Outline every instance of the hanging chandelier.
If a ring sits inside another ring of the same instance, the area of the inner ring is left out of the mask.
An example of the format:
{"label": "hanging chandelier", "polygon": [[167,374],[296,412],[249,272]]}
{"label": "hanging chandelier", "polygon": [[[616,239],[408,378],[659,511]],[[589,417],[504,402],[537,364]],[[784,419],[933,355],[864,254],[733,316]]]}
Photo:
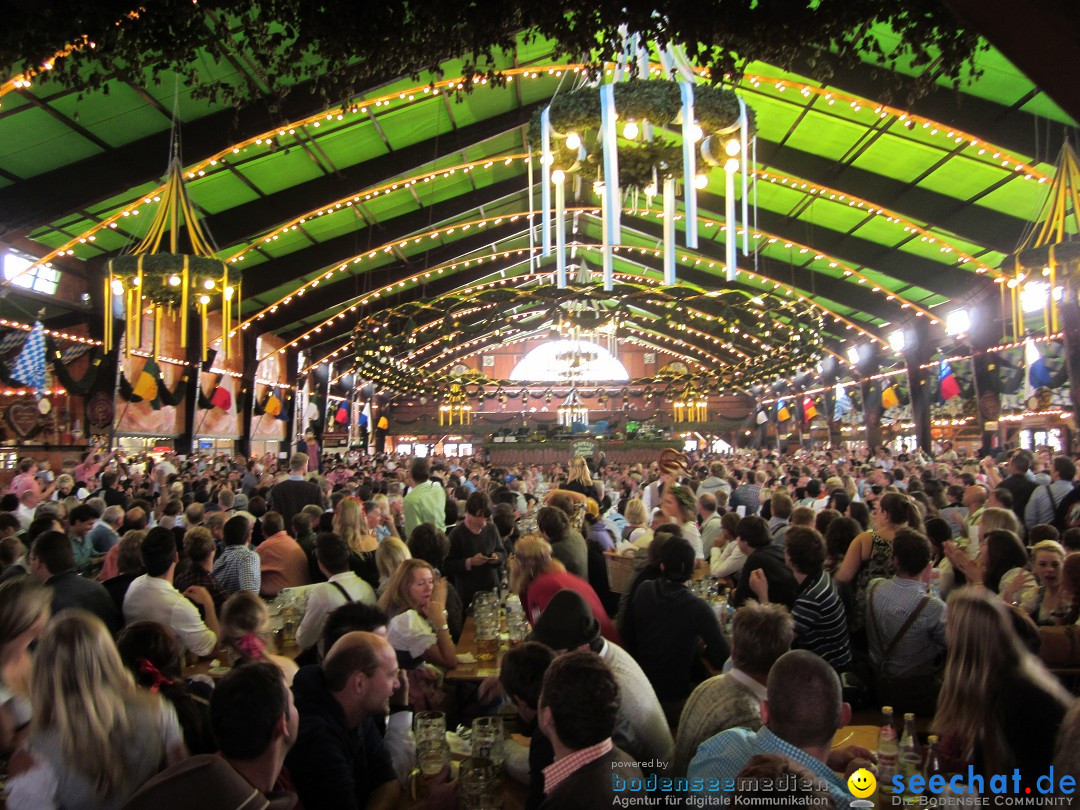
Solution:
{"label": "hanging chandelier", "polygon": [[[220,304],[222,319],[221,351],[224,358],[229,354],[231,332],[235,332],[241,304],[241,270],[216,258],[213,249],[197,219],[185,187],[179,156],[174,154],[156,215],[145,238],[130,253],[109,260],[104,284],[105,318],[105,349],[110,350],[113,344],[113,306],[116,298],[121,302],[125,324],[125,354],[142,345],[144,316],[151,315],[153,326],[152,354],[158,354],[162,321],[179,319],[180,346],[187,347],[189,317],[193,310],[200,320],[202,355],[205,360],[209,348],[208,323],[210,307],[216,299]],[[189,253],[181,253],[181,231],[187,231]],[[169,235],[168,251],[161,251],[166,231]]]}
{"label": "hanging chandelier", "polygon": [[440,426],[452,426],[456,423],[460,425],[466,425],[471,424],[472,408],[466,401],[464,390],[460,384],[454,383],[449,388],[443,400],[438,406],[438,422]]}
{"label": "hanging chandelier", "polygon": [[705,422],[708,418],[708,403],[706,395],[699,391],[690,381],[673,402],[673,419],[676,423],[691,422]]}
{"label": "hanging chandelier", "polygon": [[575,386],[570,391],[564,402],[558,409],[558,424],[569,427],[578,422],[586,427],[589,423],[589,412],[579,394],[578,390]]}

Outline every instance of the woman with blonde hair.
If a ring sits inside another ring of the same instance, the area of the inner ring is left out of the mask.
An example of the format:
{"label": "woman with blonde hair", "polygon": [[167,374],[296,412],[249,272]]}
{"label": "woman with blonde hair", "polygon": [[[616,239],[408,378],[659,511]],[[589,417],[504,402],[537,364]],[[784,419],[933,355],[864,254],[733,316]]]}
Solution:
{"label": "woman with blonde hair", "polygon": [[633,498],[627,502],[624,516],[628,525],[623,529],[623,539],[631,543],[638,548],[647,548],[653,537],[653,531],[649,523],[649,517],[643,501],[639,498]]}
{"label": "woman with blonde hair", "polygon": [[379,545],[375,555],[376,564],[379,575],[379,587],[376,594],[381,596],[393,574],[403,561],[411,559],[412,555],[407,545],[399,538],[391,536],[384,539]]}
{"label": "woman with blonde hair", "polygon": [[271,662],[281,670],[287,685],[291,686],[298,667],[293,659],[268,652],[272,645],[272,636],[268,611],[264,601],[252,592],[243,590],[237,592],[226,601],[220,615],[221,642],[227,648],[233,667],[253,661]]}
{"label": "woman with blonde hair", "polygon": [[378,545],[378,539],[369,531],[362,504],[354,498],[345,498],[339,503],[333,519],[333,531],[345,540],[350,550],[350,569],[375,589],[379,587],[379,574],[375,556]]}
{"label": "woman with blonde hair", "polygon": [[945,750],[957,760],[972,762],[975,772],[987,776],[1020,770],[1022,784],[1034,784],[1037,777],[1045,774],[1052,761],[1056,732],[1073,698],[1023,644],[1014,627],[1008,606],[986,589],[968,587],[955,590],[949,597],[946,628],[947,656],[942,687],[933,724]]}
{"label": "woman with blonde hair", "polygon": [[510,562],[509,582],[511,590],[518,594],[530,624],[534,624],[555,594],[562,589],[574,590],[584,598],[600,626],[602,635],[612,642],[621,644],[620,636],[593,587],[585,579],[568,572],[563,564],[552,556],[552,545],[541,536],[534,534],[520,538],[515,547],[515,555]]}
{"label": "woman with blonde hair", "polygon": [[1029,591],[1034,595],[1030,604],[1024,604],[1025,609],[1030,613],[1037,624],[1046,626],[1060,624],[1070,610],[1070,598],[1065,592],[1062,586],[1063,567],[1066,556],[1065,548],[1055,540],[1046,539],[1035,543],[1030,550],[1031,572],[1026,571],[1017,577],[1015,588],[1019,591]]}
{"label": "woman with blonde hair", "polygon": [[457,665],[456,648],[449,632],[445,605],[447,585],[445,578],[438,576],[434,568],[426,561],[410,558],[402,561],[391,575],[377,605],[390,617],[389,639],[399,652],[408,654],[413,660],[414,667],[422,661],[447,669],[452,669]]}
{"label": "woman with blonde hair", "polygon": [[71,609],[56,617],[43,633],[35,657],[31,679],[31,699],[35,710],[24,754],[13,761],[7,806],[11,810],[37,810],[41,808],[74,808],[94,810],[120,807],[134,791],[162,768],[177,763],[187,755],[175,710],[158,695],[137,689],[102,621],[85,610]]}
{"label": "woman with blonde hair", "polygon": [[918,510],[907,496],[894,492],[884,494],[873,503],[874,508],[871,517],[874,528],[858,535],[850,545],[843,561],[833,575],[836,583],[842,584],[854,581],[853,594],[853,609],[848,618],[849,628],[854,632],[864,630],[865,624],[866,589],[871,579],[892,577],[894,573],[892,541],[896,533],[902,529],[909,528],[922,533],[923,527]]}
{"label": "woman with blonde hair", "polygon": [[567,480],[562,489],[578,493],[599,503],[603,496],[602,483],[598,480],[594,482],[585,457],[575,456],[569,463]]}
{"label": "woman with blonde hair", "polygon": [[40,637],[50,617],[52,591],[30,577],[21,577],[0,584],[0,750],[10,752],[24,739],[32,715],[30,692],[31,660],[30,648]]}

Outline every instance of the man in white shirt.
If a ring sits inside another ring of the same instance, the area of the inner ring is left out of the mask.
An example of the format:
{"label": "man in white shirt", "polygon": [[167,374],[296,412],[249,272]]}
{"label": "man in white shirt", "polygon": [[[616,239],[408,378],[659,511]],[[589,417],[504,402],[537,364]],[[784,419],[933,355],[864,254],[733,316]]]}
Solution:
{"label": "man in white shirt", "polygon": [[313,587],[309,596],[305,614],[296,634],[296,645],[303,651],[318,642],[320,655],[326,652],[322,647],[322,636],[327,619],[332,612],[346,603],[356,602],[375,604],[376,596],[370,585],[355,574],[349,567],[349,550],[345,541],[337,535],[324,533],[316,539],[315,553],[319,568],[329,581]]}
{"label": "man in white shirt", "polygon": [[704,556],[707,560],[711,558],[711,551],[716,541],[722,537],[722,518],[717,512],[717,499],[711,492],[703,492],[698,497],[697,510],[701,521],[700,526],[700,531]]}
{"label": "man in white shirt", "polygon": [[[173,532],[161,527],[154,527],[139,546],[147,573],[135,579],[130,585],[124,600],[123,608],[125,623],[130,624],[137,621],[155,621],[172,629],[182,647],[200,656],[208,656],[216,645],[220,630],[212,597],[204,587],[192,586],[182,594],[172,585],[178,557]],[[205,619],[201,618],[195,604],[202,606]]]}

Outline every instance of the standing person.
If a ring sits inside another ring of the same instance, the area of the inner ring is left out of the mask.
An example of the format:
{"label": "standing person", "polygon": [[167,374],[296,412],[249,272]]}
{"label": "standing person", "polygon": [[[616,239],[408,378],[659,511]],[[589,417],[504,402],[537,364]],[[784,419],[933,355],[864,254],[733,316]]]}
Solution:
{"label": "standing person", "polygon": [[311,472],[322,473],[322,463],[321,448],[313,429],[309,428],[305,432],[304,438],[305,444],[305,451],[308,457],[308,468]]}
{"label": "standing person", "polygon": [[476,491],[467,498],[465,519],[449,533],[450,549],[446,562],[446,573],[453,583],[467,610],[476,592],[498,589],[501,569],[506,563],[507,555],[498,531],[489,521],[490,513],[490,500],[485,492]]}
{"label": "standing person", "polygon": [[1058,507],[1073,490],[1076,471],[1076,464],[1066,456],[1058,456],[1053,459],[1050,470],[1051,483],[1038,487],[1031,495],[1024,511],[1024,524],[1029,533],[1037,524],[1054,524]]}
{"label": "standing person", "polygon": [[375,433],[375,452],[377,456],[381,456],[385,454],[385,448],[389,427],[389,420],[380,407],[380,414],[376,424]]}
{"label": "standing person", "polygon": [[26,769],[9,779],[7,805],[12,810],[29,810],[33,808],[78,808],[88,810],[116,808],[163,766],[177,763],[187,755],[176,713],[160,696],[136,689],[105,626],[95,617],[83,611],[71,611],[55,618],[41,637],[31,678],[31,701],[35,710],[28,744]]}
{"label": "standing person", "polygon": [[702,538],[695,520],[695,502],[693,494],[688,487],[677,484],[673,484],[662,493],[660,505],[663,515],[671,522],[679,525],[682,537],[690,543],[694,550],[696,559],[704,559]]}
{"label": "standing person", "polygon": [[723,532],[722,515],[718,513],[718,506],[716,497],[710,492],[703,492],[698,495],[697,508],[700,525],[699,531],[701,536],[704,559],[711,560],[711,551],[718,541],[722,544]]}
{"label": "standing person", "polygon": [[407,482],[410,490],[404,497],[403,506],[405,525],[405,537],[409,538],[417,526],[424,523],[430,523],[439,531],[444,531],[445,521],[446,491],[438,480],[431,478],[429,461],[425,458],[413,458],[409,468]]}
{"label": "standing person", "polygon": [[334,532],[345,541],[350,551],[350,568],[374,589],[379,587],[379,575],[376,559],[376,554],[379,544],[375,535],[370,531],[361,503],[353,498],[346,498],[339,503],[332,522]]}
{"label": "standing person", "polygon": [[269,494],[269,508],[281,514],[285,525],[291,525],[293,515],[303,510],[304,506],[311,504],[323,507],[322,495],[317,484],[306,479],[310,457],[305,452],[296,452],[289,459],[289,478],[274,485]]}
{"label": "standing person", "polygon": [[558,657],[545,671],[539,705],[538,724],[553,746],[555,762],[543,770],[545,801],[541,807],[550,810],[577,808],[584,810],[612,805],[616,796],[613,777],[625,780],[643,780],[644,776],[638,764],[625,752],[614,745],[612,738],[619,713],[620,695],[616,678],[596,653],[589,651],[577,651]]}
{"label": "standing person", "polygon": [[561,488],[569,491],[578,493],[599,503],[602,497],[602,488],[592,478],[586,459],[580,456],[576,456],[571,459],[569,466],[567,480]]}
{"label": "standing person", "polygon": [[1010,458],[1007,467],[1008,476],[998,481],[997,470],[992,460],[988,458],[983,460],[983,468],[986,472],[993,486],[1007,490],[1013,497],[1012,509],[1016,514],[1022,525],[1024,524],[1026,508],[1029,500],[1039,486],[1029,474],[1033,463],[1033,455],[1028,450],[1016,450]]}
{"label": "standing person", "polygon": [[584,578],[588,576],[588,546],[581,534],[571,527],[570,521],[565,511],[552,505],[539,508],[537,515],[537,528],[551,545],[553,557],[560,561],[571,574]]}
{"label": "standing person", "polygon": [[911,528],[921,532],[922,522],[912,501],[905,495],[898,493],[886,493],[874,502],[872,517],[873,529],[859,534],[849,547],[843,561],[834,574],[834,580],[838,585],[853,582],[853,608],[848,618],[849,629],[854,633],[865,630],[866,589],[871,579],[891,577],[894,573],[892,544],[894,536],[902,529]]}

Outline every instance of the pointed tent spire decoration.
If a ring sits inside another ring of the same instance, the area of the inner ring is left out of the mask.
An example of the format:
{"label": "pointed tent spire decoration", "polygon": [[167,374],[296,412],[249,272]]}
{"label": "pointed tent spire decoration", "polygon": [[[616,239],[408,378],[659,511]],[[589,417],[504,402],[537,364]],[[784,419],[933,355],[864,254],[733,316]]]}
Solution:
{"label": "pointed tent spire decoration", "polygon": [[1015,253],[1002,263],[1006,276],[1000,279],[1002,306],[1012,313],[1009,322],[1013,340],[1023,340],[1026,332],[1025,314],[1039,310],[1029,302],[1045,299],[1043,306],[1043,328],[1048,335],[1059,331],[1059,313],[1061,274],[1067,270],[1066,280],[1072,282],[1074,296],[1077,286],[1075,278],[1080,268],[1080,162],[1072,146],[1066,141],[1059,154],[1055,171],[1042,207]]}
{"label": "pointed tent spire decoration", "polygon": [[106,320],[105,346],[110,349],[114,341],[112,311],[114,297],[121,297],[125,316],[126,350],[142,345],[142,315],[152,313],[154,326],[152,354],[158,353],[161,322],[164,316],[180,318],[180,345],[186,348],[189,316],[193,307],[200,317],[204,360],[209,346],[207,331],[208,313],[214,297],[219,297],[222,315],[222,357],[228,357],[231,331],[236,332],[234,321],[240,312],[241,292],[241,274],[239,269],[216,258],[214,248],[199,222],[187,192],[179,156],[174,154],[155,216],[144,238],[130,253],[109,260],[105,282]]}

